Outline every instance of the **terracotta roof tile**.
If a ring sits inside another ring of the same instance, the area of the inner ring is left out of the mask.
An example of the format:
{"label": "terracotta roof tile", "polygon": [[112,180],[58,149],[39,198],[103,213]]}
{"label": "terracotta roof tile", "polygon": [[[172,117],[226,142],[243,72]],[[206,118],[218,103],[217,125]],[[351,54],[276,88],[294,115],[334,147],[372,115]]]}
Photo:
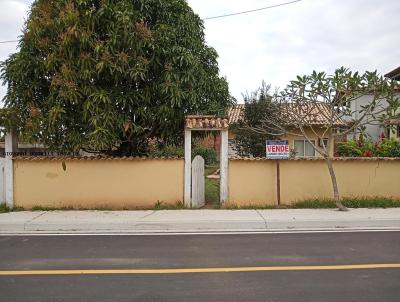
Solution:
{"label": "terracotta roof tile", "polygon": [[[282,105],[282,115],[287,116],[287,120],[290,122],[291,117],[295,116],[297,117],[302,116],[303,120],[303,125],[311,125],[315,126],[319,125],[323,126],[331,123],[329,122],[333,119],[335,125],[341,126],[345,126],[346,124],[339,116],[337,113],[333,112],[327,104],[310,102],[310,103],[305,102],[301,104],[295,103],[287,103]],[[239,121],[243,118],[243,112],[246,104],[237,104],[229,109],[228,112],[229,124],[235,123]],[[292,123],[295,121],[292,119]]]}
{"label": "terracotta roof tile", "polygon": [[239,122],[243,117],[243,113],[245,106],[245,104],[237,104],[228,109],[228,118],[229,124],[233,124]]}
{"label": "terracotta roof tile", "polygon": [[289,123],[297,124],[300,120],[301,125],[322,126],[332,124],[338,126],[345,126],[346,124],[335,111],[331,110],[330,106],[328,104],[321,102],[305,102],[303,103],[287,103],[282,106],[282,113]]}
{"label": "terracotta roof tile", "polygon": [[229,124],[228,123],[228,118],[226,117],[220,117],[208,115],[188,115],[190,116],[186,116],[185,123],[185,128],[188,129],[194,130],[199,129],[220,130],[228,129]]}

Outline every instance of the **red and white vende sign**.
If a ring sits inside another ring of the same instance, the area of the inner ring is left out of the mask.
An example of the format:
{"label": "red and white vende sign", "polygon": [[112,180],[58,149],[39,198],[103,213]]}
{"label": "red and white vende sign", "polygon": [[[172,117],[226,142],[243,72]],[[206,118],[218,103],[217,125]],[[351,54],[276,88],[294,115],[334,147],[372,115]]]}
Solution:
{"label": "red and white vende sign", "polygon": [[288,140],[267,140],[266,143],[266,157],[272,159],[278,159],[289,158],[290,154],[290,151],[289,144]]}

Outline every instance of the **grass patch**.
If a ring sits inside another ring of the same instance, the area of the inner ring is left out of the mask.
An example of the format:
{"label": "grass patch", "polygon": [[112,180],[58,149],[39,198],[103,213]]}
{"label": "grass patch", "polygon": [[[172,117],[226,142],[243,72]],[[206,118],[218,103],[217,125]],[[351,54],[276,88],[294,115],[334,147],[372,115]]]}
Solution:
{"label": "grass patch", "polygon": [[157,201],[154,206],[154,210],[172,210],[185,209],[183,202],[178,202],[175,204],[171,204],[165,203],[161,201]]}
{"label": "grass patch", "polygon": [[219,209],[221,207],[220,202],[220,183],[218,179],[208,179],[207,176],[214,173],[218,168],[219,170],[219,164],[214,164],[216,165],[207,165],[206,164],[204,173],[205,175],[205,196],[206,204],[210,205],[211,207],[215,209]]}
{"label": "grass patch", "polygon": [[278,207],[273,205],[263,204],[252,204],[239,206],[235,204],[229,204],[224,208],[233,210],[238,209],[248,210],[252,209],[256,210],[259,209],[277,209]]}
{"label": "grass patch", "polygon": [[[290,205],[283,205],[277,206],[273,205],[253,204],[238,206],[234,204],[228,204],[227,209],[333,209],[337,207],[332,199],[309,199],[307,200],[300,201]],[[345,207],[350,208],[395,208],[400,207],[400,200],[387,198],[383,197],[377,197],[373,198],[343,198],[342,203]]]}
{"label": "grass patch", "polygon": [[26,210],[22,207],[15,207],[12,209],[8,207],[5,203],[1,203],[3,204],[0,204],[0,213],[15,212],[22,211]]}
{"label": "grass patch", "polygon": [[0,204],[0,213],[6,213],[10,211],[10,209],[5,203],[1,203],[3,204]]}
{"label": "grass patch", "polygon": [[[343,198],[342,203],[345,207],[352,208],[389,208],[400,207],[400,200],[393,199],[381,197],[377,197],[373,198]],[[313,199],[309,200],[306,200],[295,203],[287,208],[301,209],[312,208],[310,209],[327,208],[336,208],[334,201],[330,199]]]}
{"label": "grass patch", "polygon": [[287,205],[286,208],[301,209],[310,209],[329,208],[336,208],[336,206],[333,200],[327,199],[308,199],[310,200],[305,200],[297,202],[291,205]]}
{"label": "grass patch", "polygon": [[206,203],[211,204],[215,206],[220,204],[220,185],[218,180],[210,179],[205,178],[205,195]]}
{"label": "grass patch", "polygon": [[[116,210],[111,207],[106,205],[103,206],[101,205],[97,207],[93,208],[78,207],[70,206],[51,207],[38,205],[36,205],[31,208],[30,207],[30,211],[72,211],[76,210],[85,211],[89,211],[93,210],[98,211],[111,211]],[[124,208],[120,210],[128,210]]]}
{"label": "grass patch", "polygon": [[[240,206],[233,204],[229,204],[223,208],[232,210],[239,209],[320,209],[332,209],[336,208],[334,201],[330,199],[309,199],[307,200],[300,201],[290,205],[282,205],[278,207],[273,205],[261,204],[251,204]],[[374,198],[343,198],[342,201],[343,205],[349,208],[396,208],[400,207],[400,200],[381,197],[376,197]],[[162,201],[157,201],[153,207],[145,208],[128,208],[123,210],[176,210],[185,209],[184,203],[180,202],[173,204],[169,204]],[[54,207],[35,206],[30,209],[32,211],[61,211],[84,210],[88,210],[111,211],[116,210],[105,207],[100,207],[91,209],[67,207],[62,207],[58,208]],[[215,180],[209,180],[213,181],[208,188],[208,196],[214,198],[213,203],[209,203],[213,209],[220,209],[221,207],[219,200],[219,181],[216,185]],[[11,209],[4,203],[0,205],[0,213],[14,212],[19,211],[24,211],[25,209],[21,207],[16,207]],[[207,184],[206,186],[206,195],[207,193]]]}
{"label": "grass patch", "polygon": [[[71,207],[49,207],[37,205],[31,208],[30,211],[56,211],[60,210],[63,211],[67,211],[76,210],[75,208]],[[81,209],[84,210],[86,209]]]}

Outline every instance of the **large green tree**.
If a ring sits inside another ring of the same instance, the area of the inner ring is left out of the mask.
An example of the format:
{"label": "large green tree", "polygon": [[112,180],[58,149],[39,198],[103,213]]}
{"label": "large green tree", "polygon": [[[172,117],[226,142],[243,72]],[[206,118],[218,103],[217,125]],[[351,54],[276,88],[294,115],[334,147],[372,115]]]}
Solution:
{"label": "large green tree", "polygon": [[265,157],[266,153],[266,139],[276,139],[273,133],[259,133],[253,130],[254,127],[259,127],[262,125],[262,121],[267,117],[274,115],[278,109],[276,102],[273,101],[273,96],[270,92],[270,85],[268,85],[263,81],[261,87],[249,94],[244,95],[244,108],[240,120],[234,125],[232,127],[235,132],[235,145],[234,147],[237,153],[242,156]]}
{"label": "large green tree", "polygon": [[19,52],[12,55],[1,64],[1,77],[9,87],[4,101],[7,108],[16,110],[18,117],[18,130],[28,140],[39,141],[56,150],[69,151],[85,150],[127,155],[146,153],[148,140],[156,138],[165,142],[177,142],[182,138],[184,114],[223,114],[232,103],[226,80],[219,76],[216,51],[205,44],[203,22],[192,10],[184,0],[36,0],[33,4],[19,43]]}

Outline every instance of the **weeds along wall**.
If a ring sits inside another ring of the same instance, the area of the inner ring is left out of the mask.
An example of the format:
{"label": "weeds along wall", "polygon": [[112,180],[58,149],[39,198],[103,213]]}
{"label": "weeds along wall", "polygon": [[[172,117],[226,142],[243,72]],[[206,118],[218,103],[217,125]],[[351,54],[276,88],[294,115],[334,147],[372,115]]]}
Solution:
{"label": "weeds along wall", "polygon": [[[184,160],[175,158],[166,159],[120,158],[69,158],[64,160],[51,158],[18,158],[13,160],[14,174],[14,206],[29,209],[36,206],[53,208],[118,209],[151,208],[160,203],[172,205],[183,201],[184,189]],[[334,165],[341,197],[383,197],[400,199],[400,159],[381,158],[377,159],[334,159]],[[241,206],[248,205],[277,205],[277,169],[275,160],[233,159],[229,161],[228,189],[229,195],[228,204]],[[332,198],[332,187],[328,169],[323,159],[296,159],[294,160],[280,160],[280,186],[281,204],[289,204],[307,199],[322,198]],[[63,165],[65,161],[65,171]]]}
{"label": "weeds along wall", "polygon": [[29,209],[36,206],[56,208],[67,207],[90,209],[97,208],[124,209],[147,208],[153,207],[158,201],[167,204],[175,204],[183,201],[184,183],[184,159],[178,159],[108,158],[99,159],[81,158],[64,159],[65,164],[63,168],[63,160],[46,158],[14,159],[14,206]]}
{"label": "weeds along wall", "polygon": [[[338,159],[334,159],[334,167],[336,174],[340,193],[342,197],[375,197],[400,198],[400,159],[380,158]],[[247,159],[235,159],[229,161],[229,204],[241,206],[246,205],[277,205],[277,168],[275,160]],[[281,204],[291,204],[297,201],[318,198],[332,198],[333,194],[331,181],[326,163],[323,159],[297,159],[293,160],[280,160],[280,184]]]}

